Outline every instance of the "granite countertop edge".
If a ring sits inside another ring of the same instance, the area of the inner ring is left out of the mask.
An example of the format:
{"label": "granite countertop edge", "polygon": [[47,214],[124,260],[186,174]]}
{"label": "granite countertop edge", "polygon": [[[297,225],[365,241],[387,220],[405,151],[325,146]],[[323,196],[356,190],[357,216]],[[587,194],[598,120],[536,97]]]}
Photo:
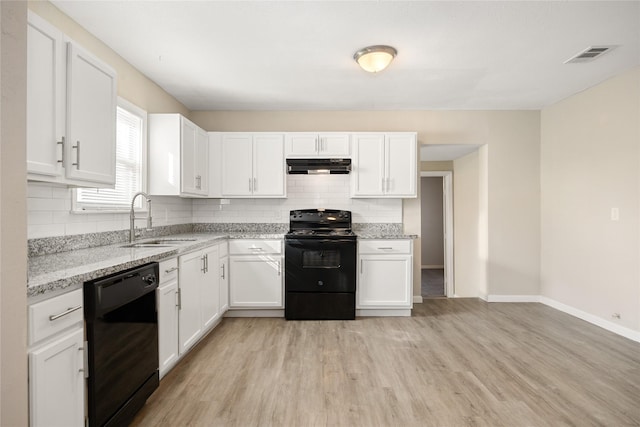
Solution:
{"label": "granite countertop edge", "polygon": [[30,257],[27,285],[27,296],[29,305],[38,302],[78,289],[82,288],[84,282],[148,263],[160,261],[204,248],[213,244],[217,241],[231,239],[282,239],[285,234],[263,233],[193,233],[163,236],[168,239],[194,239],[169,246],[137,248],[126,248],[126,242],[60,253]]}
{"label": "granite countertop edge", "polygon": [[[168,239],[195,239],[171,246],[144,248],[126,248],[126,242],[54,254],[37,256],[29,258],[29,271],[27,285],[27,295],[29,304],[39,302],[81,288],[84,282],[148,263],[160,261],[204,248],[220,240],[243,239],[283,239],[284,233],[225,232],[227,233],[193,233],[164,236]],[[417,239],[417,235],[361,232],[357,233],[358,239]]]}

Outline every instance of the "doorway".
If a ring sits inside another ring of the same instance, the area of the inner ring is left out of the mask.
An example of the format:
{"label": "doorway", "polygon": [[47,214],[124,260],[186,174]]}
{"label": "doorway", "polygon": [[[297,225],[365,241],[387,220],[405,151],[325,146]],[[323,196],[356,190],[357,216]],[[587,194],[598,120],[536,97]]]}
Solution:
{"label": "doorway", "polygon": [[421,172],[421,234],[422,238],[421,257],[421,297],[426,298],[432,298],[453,296],[453,266],[452,193],[452,172],[448,171],[441,172]]}

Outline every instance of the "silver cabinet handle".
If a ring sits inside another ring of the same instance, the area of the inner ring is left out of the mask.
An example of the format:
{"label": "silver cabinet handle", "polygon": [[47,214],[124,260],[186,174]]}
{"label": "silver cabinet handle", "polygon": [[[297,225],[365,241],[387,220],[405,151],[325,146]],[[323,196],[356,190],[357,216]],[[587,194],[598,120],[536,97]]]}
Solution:
{"label": "silver cabinet handle", "polygon": [[167,274],[172,272],[178,270],[178,267],[173,267],[169,269],[165,269],[165,273]]}
{"label": "silver cabinet handle", "polygon": [[225,264],[222,264],[221,267],[222,273],[221,278],[224,279],[225,279]]}
{"label": "silver cabinet handle", "polygon": [[77,154],[76,159],[76,163],[72,163],[73,166],[76,166],[77,169],[80,169],[80,141],[78,140],[76,145],[75,145],[71,147],[77,149],[76,154]]}
{"label": "silver cabinet handle", "polygon": [[201,189],[201,177],[202,176],[198,175],[195,177],[196,183],[196,189]]}
{"label": "silver cabinet handle", "polygon": [[52,321],[56,320],[69,314],[81,309],[83,305],[79,305],[79,306],[69,308],[65,311],[54,315],[49,315],[49,320]]}
{"label": "silver cabinet handle", "polygon": [[209,254],[205,255],[205,270],[206,268],[205,272],[208,272],[208,255]]}
{"label": "silver cabinet handle", "polygon": [[176,301],[176,305],[180,311],[182,307],[181,304],[181,289],[177,289],[176,293],[177,303]]}
{"label": "silver cabinet handle", "polygon": [[360,263],[360,272],[362,275],[363,271],[363,260],[361,260]]}
{"label": "silver cabinet handle", "polygon": [[281,274],[281,262],[279,261],[277,261],[277,270],[278,268],[277,273],[279,277]]}
{"label": "silver cabinet handle", "polygon": [[378,247],[379,250],[391,250],[394,248],[392,247]]}
{"label": "silver cabinet handle", "polygon": [[[89,371],[88,367],[89,363],[88,358],[88,351],[83,351],[83,367],[82,371],[84,372],[84,377],[87,378],[89,377]],[[84,346],[78,350],[81,350],[88,349],[88,341],[84,341],[83,345]]]}
{"label": "silver cabinet handle", "polygon": [[64,150],[65,142],[65,138],[63,135],[61,138],[61,141],[57,141],[57,145],[61,145],[61,159],[56,161],[58,162],[56,163],[61,163],[64,168],[64,161],[65,155]]}
{"label": "silver cabinet handle", "polygon": [[255,251],[263,251],[264,249],[260,247],[251,247],[248,249]]}
{"label": "silver cabinet handle", "polygon": [[202,263],[201,272],[204,273],[205,273],[205,257],[204,254],[201,258]]}

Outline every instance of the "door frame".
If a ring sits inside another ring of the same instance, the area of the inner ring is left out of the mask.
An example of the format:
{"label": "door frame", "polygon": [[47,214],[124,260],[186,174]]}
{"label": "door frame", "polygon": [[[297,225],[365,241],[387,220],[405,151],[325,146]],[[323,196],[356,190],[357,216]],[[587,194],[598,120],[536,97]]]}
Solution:
{"label": "door frame", "polygon": [[445,296],[450,298],[455,296],[454,273],[454,250],[453,243],[454,239],[453,220],[453,200],[452,171],[420,171],[420,177],[443,177],[443,220],[444,242],[444,266]]}

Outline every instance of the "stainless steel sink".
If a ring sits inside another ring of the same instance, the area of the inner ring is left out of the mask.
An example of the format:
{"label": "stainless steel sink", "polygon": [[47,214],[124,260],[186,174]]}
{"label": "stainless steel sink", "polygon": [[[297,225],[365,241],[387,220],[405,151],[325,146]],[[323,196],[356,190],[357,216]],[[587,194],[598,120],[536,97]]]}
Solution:
{"label": "stainless steel sink", "polygon": [[139,248],[166,247],[170,247],[181,244],[187,242],[195,241],[198,239],[181,239],[177,238],[175,239],[169,238],[164,239],[156,239],[145,241],[130,243],[121,247],[128,248]]}

